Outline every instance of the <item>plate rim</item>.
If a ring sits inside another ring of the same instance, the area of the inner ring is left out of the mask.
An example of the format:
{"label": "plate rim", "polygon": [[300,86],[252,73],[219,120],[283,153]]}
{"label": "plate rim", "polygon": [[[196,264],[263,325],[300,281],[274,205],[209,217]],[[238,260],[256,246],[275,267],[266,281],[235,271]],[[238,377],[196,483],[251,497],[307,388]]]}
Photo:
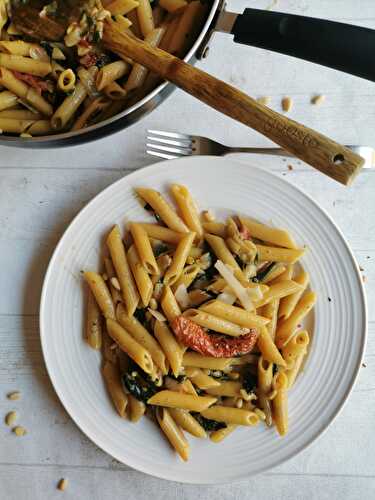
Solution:
{"label": "plate rim", "polygon": [[330,420],[324,423],[322,427],[315,432],[308,441],[298,446],[296,451],[292,455],[273,464],[260,467],[255,471],[248,473],[246,477],[242,474],[234,475],[229,479],[210,479],[203,481],[199,479],[174,479],[165,474],[151,472],[141,465],[123,461],[123,459],[106,450],[105,444],[100,444],[90,432],[84,430],[84,425],[76,415],[65,400],[65,396],[57,389],[58,383],[54,379],[47,360],[46,349],[46,329],[43,322],[47,291],[53,267],[60,247],[67,234],[78,218],[90,208],[92,204],[102,197],[111,189],[118,184],[128,181],[134,177],[147,175],[152,172],[170,168],[171,160],[165,160],[141,167],[115,181],[95,195],[76,214],[65,229],[54,249],[50,259],[44,276],[39,309],[39,327],[42,350],[45,367],[54,390],[65,410],[81,432],[105,453],[132,469],[160,479],[176,482],[183,484],[208,485],[228,484],[245,480],[284,464],[308,448],[322,436],[336,419],[346,404],[358,378],[368,339],[368,308],[367,297],[357,261],[353,252],[343,233],[326,209],[320,206],[317,201],[300,187],[293,184],[276,172],[250,164],[246,161],[231,158],[225,159],[219,156],[198,155],[175,159],[171,161],[189,161],[196,162],[207,159],[222,162],[228,160],[245,168],[250,168],[275,178],[294,189],[308,199],[324,216],[330,222],[337,232],[349,255],[359,286],[363,318],[364,329],[361,333],[362,342],[359,351],[357,363],[350,381],[341,400],[338,404]]}

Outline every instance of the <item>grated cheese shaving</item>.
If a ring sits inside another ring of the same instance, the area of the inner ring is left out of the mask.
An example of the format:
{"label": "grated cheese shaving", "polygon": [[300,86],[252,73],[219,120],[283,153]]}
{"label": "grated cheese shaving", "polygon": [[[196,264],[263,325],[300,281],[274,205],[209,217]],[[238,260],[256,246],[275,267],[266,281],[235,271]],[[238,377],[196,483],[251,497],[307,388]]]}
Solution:
{"label": "grated cheese shaving", "polygon": [[167,318],[161,313],[159,311],[153,310],[151,308],[147,308],[148,312],[157,320],[161,322],[166,322],[167,320]]}
{"label": "grated cheese shaving", "polygon": [[185,284],[180,284],[174,294],[177,301],[181,307],[182,309],[186,309],[190,307],[191,303],[189,295],[186,288]]}
{"label": "grated cheese shaving", "polygon": [[253,310],[254,308],[252,301],[248,293],[246,288],[244,288],[234,275],[230,267],[225,265],[222,261],[218,260],[215,264],[215,267],[231,289],[238,299],[244,308],[249,311]]}

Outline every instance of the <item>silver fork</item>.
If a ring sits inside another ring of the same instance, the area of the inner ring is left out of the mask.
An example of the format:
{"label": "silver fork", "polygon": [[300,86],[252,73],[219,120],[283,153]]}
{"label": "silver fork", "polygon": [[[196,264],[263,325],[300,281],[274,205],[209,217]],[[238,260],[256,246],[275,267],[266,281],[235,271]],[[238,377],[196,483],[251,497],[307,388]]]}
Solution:
{"label": "silver fork", "polygon": [[[146,150],[147,154],[165,159],[174,159],[185,156],[196,155],[207,155],[222,156],[231,153],[252,153],[256,154],[287,157],[292,158],[293,155],[280,148],[234,147],[226,146],[211,139],[206,137],[156,130],[147,130]],[[363,168],[371,168],[375,162],[375,152],[374,148],[367,146],[350,146],[346,146],[357,154],[363,157],[365,161]]]}

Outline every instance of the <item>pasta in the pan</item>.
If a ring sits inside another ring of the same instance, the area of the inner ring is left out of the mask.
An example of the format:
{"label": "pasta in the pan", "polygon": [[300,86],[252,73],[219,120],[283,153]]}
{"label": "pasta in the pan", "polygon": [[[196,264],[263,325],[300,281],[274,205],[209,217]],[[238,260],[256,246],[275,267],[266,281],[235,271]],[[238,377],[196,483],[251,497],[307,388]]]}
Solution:
{"label": "pasta in the pan", "polygon": [[[136,103],[161,83],[160,78],[129,58],[121,59],[103,45],[102,38],[106,20],[111,20],[120,30],[141,38],[153,46],[158,46],[183,58],[193,44],[202,27],[208,12],[208,1],[198,0],[168,0],[157,2],[150,0],[89,0],[76,2],[77,6],[69,16],[69,22],[59,37],[49,36],[48,30],[43,40],[32,28],[32,22],[46,22],[46,31],[50,24],[54,26],[67,17],[60,15],[60,6],[64,7],[62,0],[46,2],[24,0],[21,4],[38,10],[30,14],[36,15],[38,21],[20,21],[15,10],[18,1],[0,0],[0,110],[19,111],[29,111],[28,119],[21,122],[17,115],[0,118],[0,133],[25,135],[29,137],[46,135],[79,130],[107,119]],[[197,219],[193,215],[186,225],[197,224]],[[24,23],[31,28],[25,30]]]}
{"label": "pasta in the pan", "polygon": [[[157,224],[128,221],[125,235],[121,234],[118,224],[109,229],[103,273],[87,271],[83,274],[89,286],[86,328],[87,343],[93,348],[103,350],[103,374],[109,394],[120,416],[134,422],[146,415],[154,420],[183,460],[189,459],[189,445],[183,431],[197,438],[209,437],[214,442],[220,442],[239,426],[252,427],[264,423],[283,436],[288,430],[288,394],[302,368],[311,340],[311,334],[301,323],[315,303],[316,294],[308,289],[309,276],[297,262],[304,252],[287,232],[244,217],[231,217],[226,221],[205,222],[187,187],[172,184],[170,193],[176,207],[157,191],[149,188],[136,188],[136,194],[145,209],[155,216]],[[240,250],[237,254],[228,243],[230,237]],[[164,2],[172,10],[174,2]]]}

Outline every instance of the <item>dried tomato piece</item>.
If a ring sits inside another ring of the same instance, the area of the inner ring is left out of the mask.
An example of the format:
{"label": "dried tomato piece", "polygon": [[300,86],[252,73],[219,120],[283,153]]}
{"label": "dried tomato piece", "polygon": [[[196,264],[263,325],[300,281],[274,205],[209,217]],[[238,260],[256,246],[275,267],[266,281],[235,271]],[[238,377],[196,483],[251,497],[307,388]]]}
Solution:
{"label": "dried tomato piece", "polygon": [[172,323],[172,328],[178,340],[186,346],[203,355],[220,358],[226,358],[246,354],[250,352],[254,347],[258,337],[258,333],[256,329],[251,329],[248,334],[238,337],[230,337],[217,334],[209,334],[203,328],[184,316],[178,316]]}
{"label": "dried tomato piece", "polygon": [[14,76],[18,79],[25,82],[26,83],[32,87],[41,95],[42,92],[48,90],[48,86],[47,82],[36,76],[25,73],[22,73],[17,71],[13,71]]}

